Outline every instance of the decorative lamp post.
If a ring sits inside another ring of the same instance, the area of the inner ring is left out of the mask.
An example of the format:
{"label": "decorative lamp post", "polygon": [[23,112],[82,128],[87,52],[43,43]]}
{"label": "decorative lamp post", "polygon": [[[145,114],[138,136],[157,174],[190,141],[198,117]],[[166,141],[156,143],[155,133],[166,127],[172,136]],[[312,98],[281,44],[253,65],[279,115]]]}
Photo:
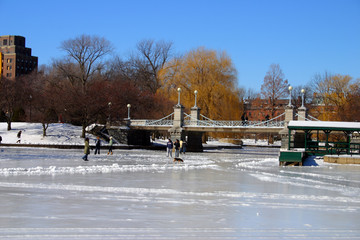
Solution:
{"label": "decorative lamp post", "polygon": [[198,91],[196,90],[194,91],[195,97],[195,104],[194,106],[196,109],[197,105],[197,95]]}
{"label": "decorative lamp post", "polygon": [[108,104],[109,112],[108,120],[110,123],[111,115],[111,107],[112,103],[110,101]]}
{"label": "decorative lamp post", "polygon": [[32,105],[31,107],[32,99],[32,95],[30,95],[29,98],[30,105],[30,109],[29,113],[30,121],[31,123],[31,109]]}
{"label": "decorative lamp post", "polygon": [[301,107],[304,108],[304,101],[305,89],[301,89],[302,103]]}
{"label": "decorative lamp post", "polygon": [[180,87],[177,89],[178,93],[178,104],[176,104],[180,106],[180,98],[181,88]]}
{"label": "decorative lamp post", "polygon": [[288,106],[289,106],[293,105],[291,103],[292,95],[291,94],[293,87],[291,86],[288,87],[289,93],[289,102]]}
{"label": "decorative lamp post", "polygon": [[128,112],[128,119],[130,119],[130,112],[131,104],[127,104]]}

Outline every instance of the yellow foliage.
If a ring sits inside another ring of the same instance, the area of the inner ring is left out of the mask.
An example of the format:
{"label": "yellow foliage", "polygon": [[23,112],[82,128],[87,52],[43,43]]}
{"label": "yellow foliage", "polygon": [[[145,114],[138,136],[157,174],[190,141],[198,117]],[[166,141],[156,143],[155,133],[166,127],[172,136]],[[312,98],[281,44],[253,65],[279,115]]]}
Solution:
{"label": "yellow foliage", "polygon": [[343,111],[344,107],[348,104],[348,96],[351,90],[350,87],[351,77],[347,75],[342,75],[338,74],[338,75],[329,76],[319,82],[317,87],[319,91],[318,94],[322,99],[324,105],[320,115],[319,114],[319,119],[327,121],[332,120],[342,120]]}
{"label": "yellow foliage", "polygon": [[182,57],[169,62],[159,71],[159,77],[162,82],[162,86],[160,92],[175,102],[177,102],[178,96],[177,88],[181,87],[181,104],[188,108],[193,107],[195,99],[194,90],[198,90],[197,101],[197,106],[201,108],[201,113],[209,118],[217,120],[221,119],[232,120],[238,120],[242,114],[241,105],[241,100],[239,96],[239,92],[236,86],[236,71],[233,66],[231,60],[224,52],[220,53],[212,50],[208,50],[201,47],[188,53]]}

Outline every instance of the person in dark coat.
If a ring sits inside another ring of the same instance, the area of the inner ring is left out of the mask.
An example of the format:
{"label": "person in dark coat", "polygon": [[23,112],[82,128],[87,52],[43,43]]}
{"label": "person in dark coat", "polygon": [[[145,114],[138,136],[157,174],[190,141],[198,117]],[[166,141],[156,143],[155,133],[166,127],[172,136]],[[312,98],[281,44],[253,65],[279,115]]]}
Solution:
{"label": "person in dark coat", "polygon": [[100,154],[101,141],[99,137],[97,137],[95,148],[95,153],[93,154],[97,155],[95,154]]}
{"label": "person in dark coat", "polygon": [[0,135],[0,145],[2,141],[2,137]]}
{"label": "person in dark coat", "polygon": [[88,161],[88,156],[90,153],[89,138],[87,138],[85,139],[84,152],[84,156],[81,158],[85,161]]}
{"label": "person in dark coat", "polygon": [[185,141],[183,141],[182,152],[184,155],[186,152],[187,146],[187,142]]}
{"label": "person in dark coat", "polygon": [[16,143],[20,143],[21,141],[21,137],[22,131],[20,130],[17,135],[17,137],[18,139]]}
{"label": "person in dark coat", "polygon": [[175,158],[179,158],[180,144],[179,140],[177,138],[175,144],[174,142],[175,152]]}
{"label": "person in dark coat", "polygon": [[167,146],[167,157],[170,157],[168,156],[172,157],[173,143],[171,140],[172,139],[168,139]]}

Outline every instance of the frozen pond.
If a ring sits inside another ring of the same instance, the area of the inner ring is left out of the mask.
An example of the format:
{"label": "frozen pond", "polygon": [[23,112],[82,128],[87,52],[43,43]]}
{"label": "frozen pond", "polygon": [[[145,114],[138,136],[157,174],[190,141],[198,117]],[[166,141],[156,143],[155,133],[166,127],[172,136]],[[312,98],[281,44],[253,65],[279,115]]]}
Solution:
{"label": "frozen pond", "polygon": [[202,153],[186,153],[183,164],[175,164],[161,151],[133,150],[115,150],[113,156],[107,156],[104,151],[100,155],[89,155],[89,162],[81,161],[82,150],[37,149],[25,148],[8,148],[0,147],[0,200],[1,208],[0,215],[1,239],[280,239],[360,239],[360,166],[327,164],[317,159],[318,166],[298,167],[278,167],[278,149],[244,147],[244,149],[206,151]]}

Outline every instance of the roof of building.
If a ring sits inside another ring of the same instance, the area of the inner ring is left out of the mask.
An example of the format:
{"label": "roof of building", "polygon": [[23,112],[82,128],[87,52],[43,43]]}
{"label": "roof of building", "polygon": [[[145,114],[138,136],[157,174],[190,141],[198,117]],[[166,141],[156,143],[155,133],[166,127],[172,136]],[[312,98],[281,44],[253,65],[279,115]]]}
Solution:
{"label": "roof of building", "polygon": [[349,122],[329,121],[290,121],[288,125],[288,129],[293,130],[325,130],[344,131],[360,131],[360,122]]}

